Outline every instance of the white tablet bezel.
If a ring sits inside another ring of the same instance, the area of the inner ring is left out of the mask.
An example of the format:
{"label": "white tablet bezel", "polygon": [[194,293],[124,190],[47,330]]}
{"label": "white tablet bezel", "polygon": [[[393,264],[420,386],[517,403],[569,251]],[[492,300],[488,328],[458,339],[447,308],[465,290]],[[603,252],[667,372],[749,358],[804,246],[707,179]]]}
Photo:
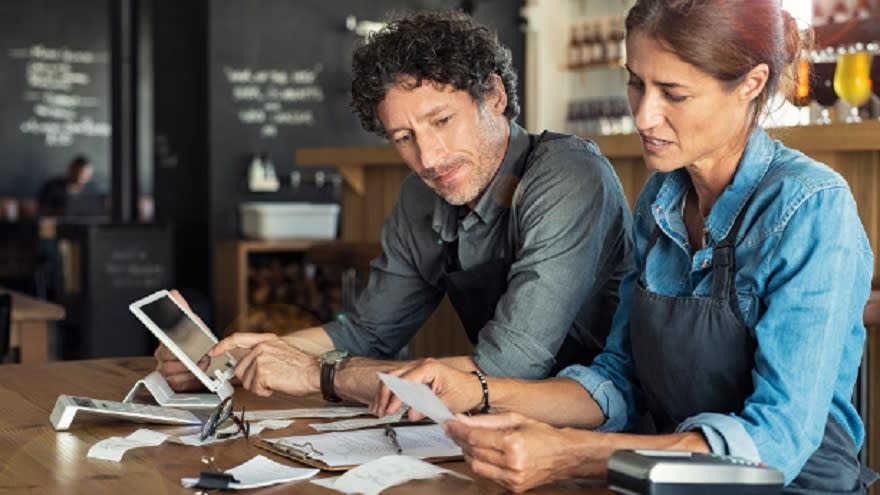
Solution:
{"label": "white tablet bezel", "polygon": [[[221,399],[232,395],[233,389],[230,381],[234,374],[234,368],[230,367],[226,371],[216,370],[214,378],[206,373],[182,351],[176,343],[143,311],[141,307],[166,297],[170,300],[202,331],[215,343],[219,342],[214,334],[202,323],[200,319],[171,296],[170,292],[166,290],[160,290],[130,304],[129,309],[151,332],[165,346],[205,385],[207,389],[219,395]],[[232,355],[227,353],[227,358],[232,365],[236,364],[236,360]]]}

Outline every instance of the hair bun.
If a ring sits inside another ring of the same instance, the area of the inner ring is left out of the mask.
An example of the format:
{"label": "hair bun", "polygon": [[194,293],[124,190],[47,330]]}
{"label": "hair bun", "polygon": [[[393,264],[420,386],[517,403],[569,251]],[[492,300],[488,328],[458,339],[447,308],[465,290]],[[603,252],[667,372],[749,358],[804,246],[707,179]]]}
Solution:
{"label": "hair bun", "polygon": [[803,50],[807,50],[812,47],[813,35],[812,29],[808,28],[803,31],[800,30],[795,19],[788,10],[782,9],[781,12],[783,23],[783,33],[785,41],[785,50],[786,64],[791,64],[799,58]]}

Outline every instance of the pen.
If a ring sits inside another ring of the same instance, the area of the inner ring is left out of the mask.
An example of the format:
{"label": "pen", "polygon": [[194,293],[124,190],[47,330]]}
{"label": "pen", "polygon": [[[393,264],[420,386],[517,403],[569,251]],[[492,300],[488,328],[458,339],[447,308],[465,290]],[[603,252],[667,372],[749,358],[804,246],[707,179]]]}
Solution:
{"label": "pen", "polygon": [[385,435],[390,438],[393,445],[396,450],[397,454],[402,454],[402,448],[399,443],[396,431],[387,423],[384,425]]}

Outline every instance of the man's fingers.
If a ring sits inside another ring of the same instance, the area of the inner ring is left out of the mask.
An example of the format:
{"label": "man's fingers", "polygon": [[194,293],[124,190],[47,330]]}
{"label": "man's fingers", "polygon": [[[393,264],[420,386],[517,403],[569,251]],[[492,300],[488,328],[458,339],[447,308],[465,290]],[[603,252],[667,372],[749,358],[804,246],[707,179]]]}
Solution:
{"label": "man's fingers", "polygon": [[154,357],[158,362],[167,361],[178,361],[177,357],[163,344],[160,344],[154,352]]}
{"label": "man's fingers", "polygon": [[171,298],[175,300],[180,305],[188,310],[192,310],[188,303],[178,290],[172,288],[169,292]]}
{"label": "man's fingers", "polygon": [[280,340],[277,335],[269,333],[235,333],[217,343],[209,352],[209,356],[216,356],[234,349],[250,349],[260,343],[273,340]]}

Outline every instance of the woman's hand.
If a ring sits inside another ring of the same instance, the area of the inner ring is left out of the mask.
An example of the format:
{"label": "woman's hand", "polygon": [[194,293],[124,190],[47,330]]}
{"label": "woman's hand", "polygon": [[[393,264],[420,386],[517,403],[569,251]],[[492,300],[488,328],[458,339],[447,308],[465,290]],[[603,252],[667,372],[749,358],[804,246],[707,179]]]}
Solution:
{"label": "woman's hand", "polygon": [[[424,360],[411,363],[389,373],[389,374],[413,381],[427,384],[452,412],[463,412],[474,408],[482,403],[482,388],[478,379],[471,373],[463,371],[445,364],[435,359],[428,358]],[[404,404],[381,382],[379,389],[370,406],[370,410],[379,417],[395,413]],[[408,416],[410,420],[416,421],[426,417],[420,412],[410,409]]]}
{"label": "woman's hand", "polygon": [[[561,429],[525,417],[516,413],[505,413],[469,417],[458,415],[455,420],[446,422],[444,428],[449,436],[462,448],[466,462],[475,473],[492,480],[514,492],[522,492],[534,487],[558,480],[579,477],[601,478],[607,472],[607,458],[599,444],[601,434],[583,430]],[[595,455],[584,455],[584,452],[591,452],[590,443],[596,443]]]}

